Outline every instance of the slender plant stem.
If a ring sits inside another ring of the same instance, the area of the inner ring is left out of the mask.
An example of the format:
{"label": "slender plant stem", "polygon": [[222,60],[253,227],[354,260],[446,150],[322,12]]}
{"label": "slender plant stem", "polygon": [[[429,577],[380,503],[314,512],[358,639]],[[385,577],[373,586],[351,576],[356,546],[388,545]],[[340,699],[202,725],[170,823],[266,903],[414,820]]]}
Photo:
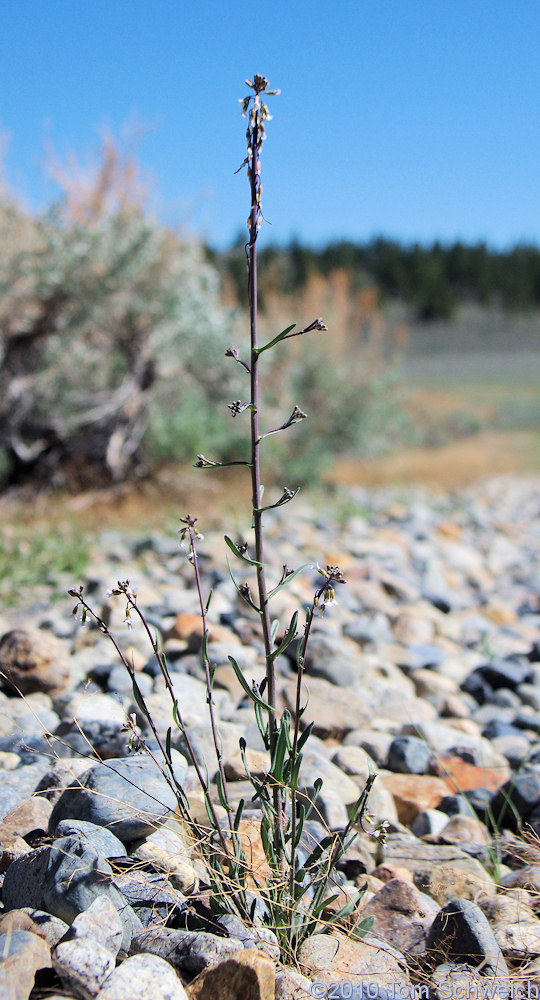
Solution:
{"label": "slender plant stem", "polygon": [[[295,717],[292,747],[290,756],[291,764],[291,773],[294,772],[298,751],[299,728],[301,709],[301,698],[306,652],[316,607],[320,598],[324,593],[331,577],[328,577],[322,587],[317,591],[308,613],[301,645],[297,658],[297,676],[295,710]],[[296,854],[295,843],[297,819],[297,795],[296,788],[291,788],[291,857],[289,873],[289,892],[292,900],[294,896],[294,886],[296,875]]]}
{"label": "slender plant stem", "polygon": [[227,816],[230,830],[233,831],[232,812],[230,805],[227,783],[224,768],[219,736],[216,723],[212,690],[213,686],[206,646],[208,638],[207,611],[203,596],[196,545],[195,533],[192,527],[188,527],[190,546],[198,596],[203,633],[202,658],[205,674],[208,696],[208,703],[213,742],[227,808]]}
{"label": "slender plant stem", "polygon": [[[259,393],[258,376],[259,372],[258,331],[257,237],[260,220],[260,154],[262,145],[259,117],[257,113],[252,126],[248,173],[251,191],[251,205],[249,221],[249,284],[251,363],[250,379],[251,385],[251,470],[253,523],[255,542],[255,558],[257,562],[257,583],[266,662],[267,701],[270,706],[268,715],[270,754],[273,759],[277,738],[275,668],[271,635],[271,623],[265,570],[261,498],[259,415]],[[273,789],[273,801],[275,813],[275,842],[277,847],[279,868],[284,868],[285,859],[282,843],[283,802],[281,788],[276,784]]]}

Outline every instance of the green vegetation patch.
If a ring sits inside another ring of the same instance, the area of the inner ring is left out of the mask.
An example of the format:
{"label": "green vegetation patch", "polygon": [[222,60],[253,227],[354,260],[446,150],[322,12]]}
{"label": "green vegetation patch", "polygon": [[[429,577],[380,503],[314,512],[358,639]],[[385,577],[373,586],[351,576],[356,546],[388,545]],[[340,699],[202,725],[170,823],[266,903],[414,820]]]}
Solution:
{"label": "green vegetation patch", "polygon": [[7,605],[23,602],[30,593],[35,594],[36,588],[46,587],[48,598],[65,598],[67,588],[66,581],[78,578],[83,574],[87,565],[90,551],[90,539],[72,525],[60,528],[28,525],[4,526],[0,538],[0,602]]}

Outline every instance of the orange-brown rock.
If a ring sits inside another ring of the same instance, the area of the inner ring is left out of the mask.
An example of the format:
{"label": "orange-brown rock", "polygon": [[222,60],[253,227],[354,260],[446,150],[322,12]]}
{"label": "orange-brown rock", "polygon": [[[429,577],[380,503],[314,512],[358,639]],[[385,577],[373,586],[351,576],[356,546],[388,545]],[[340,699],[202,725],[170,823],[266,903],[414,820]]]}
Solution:
{"label": "orange-brown rock", "polygon": [[212,967],[205,969],[185,988],[190,1000],[239,1000],[275,1000],[275,964],[264,952],[257,949],[246,949]]}
{"label": "orange-brown rock", "polygon": [[[252,775],[261,779],[269,769],[270,763],[269,756],[266,752],[255,750],[250,748],[246,748],[245,755],[248,767]],[[224,765],[225,775],[228,780],[233,781],[244,780],[247,776],[242,756],[239,751],[229,758]]]}
{"label": "orange-brown rock", "polygon": [[470,763],[458,756],[442,757],[437,758],[437,772],[447,785],[450,792],[454,794],[478,788],[486,788],[491,791],[497,791],[509,777],[508,770],[503,771],[497,768],[492,768]]}
{"label": "orange-brown rock", "polygon": [[[176,617],[174,624],[164,636],[164,641],[175,640],[185,640],[188,644],[188,649],[192,652],[198,651],[202,644],[202,622],[199,614],[187,612],[181,612]],[[226,627],[210,623],[208,639],[209,642],[226,641],[238,641],[236,636]]]}
{"label": "orange-brown rock", "polygon": [[14,629],[4,634],[0,642],[0,677],[14,693],[28,694],[34,692],[44,692],[54,697],[64,691],[70,681],[69,658],[65,645],[51,633],[36,628]]}
{"label": "orange-brown rock", "polygon": [[392,793],[400,822],[408,826],[412,824],[419,813],[427,809],[437,808],[444,797],[448,795],[448,787],[446,782],[441,778],[429,775],[417,775],[387,773],[378,775],[378,781]]}

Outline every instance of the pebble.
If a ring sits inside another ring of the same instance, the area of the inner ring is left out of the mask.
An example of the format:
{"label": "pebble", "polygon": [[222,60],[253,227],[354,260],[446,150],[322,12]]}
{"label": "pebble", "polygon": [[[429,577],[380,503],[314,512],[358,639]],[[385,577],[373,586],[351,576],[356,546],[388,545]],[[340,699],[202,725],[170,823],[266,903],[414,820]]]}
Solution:
{"label": "pebble", "polygon": [[[478,966],[482,976],[520,971],[540,953],[539,870],[535,857],[506,853],[499,887],[489,861],[498,853],[490,818],[494,816],[508,839],[524,820],[540,833],[540,528],[540,478],[503,478],[474,486],[452,497],[422,491],[350,489],[348,524],[333,524],[330,504],[320,517],[306,501],[296,501],[296,514],[268,512],[269,577],[279,579],[284,564],[340,563],[348,581],[324,616],[315,619],[305,670],[300,729],[313,722],[313,733],[305,748],[299,791],[311,796],[318,776],[324,780],[300,847],[302,858],[331,830],[342,831],[367,780],[377,771],[368,806],[391,830],[383,848],[363,831],[342,859],[336,878],[341,900],[370,880],[359,914],[376,918],[370,938],[358,942],[337,927],[312,934],[299,948],[300,971],[278,966],[279,948],[269,927],[250,928],[232,914],[205,930],[193,922],[205,900],[207,871],[179,821],[178,800],[150,758],[138,752],[125,727],[131,714],[157,760],[160,747],[113,648],[97,629],[77,627],[69,617],[73,601],[58,606],[43,596],[3,614],[0,657],[0,867],[4,870],[0,919],[0,975],[16,1000],[27,1000],[39,969],[48,969],[52,990],[105,1000],[132,1000],[135,981],[139,1000],[176,1000],[228,996],[226,984],[238,978],[242,994],[283,999],[308,995],[312,981],[373,984],[382,1000],[389,980],[408,984],[408,966],[420,960],[429,983],[475,984]],[[175,539],[172,535],[104,533],[87,572],[87,592],[107,616],[131,662],[162,742],[170,735],[176,776],[203,824],[205,813],[188,743],[217,798],[215,750],[210,732],[207,689],[199,658],[202,634],[192,570]],[[231,802],[248,801],[238,833],[263,882],[269,875],[259,831],[260,817],[238,748],[244,738],[250,771],[261,778],[268,766],[252,707],[228,662],[233,655],[249,686],[266,675],[255,615],[237,596],[228,574],[219,533],[210,532],[200,545],[203,586],[213,589],[207,648],[216,667],[212,699]],[[170,660],[167,680],[140,624],[127,629],[122,602],[103,598],[119,577],[139,586],[139,601]],[[272,609],[282,637],[295,610],[309,602],[320,578],[309,568],[278,593]],[[277,704],[295,716],[297,653],[294,642],[277,661]],[[171,690],[181,718],[180,729],[173,724]]]}
{"label": "pebble", "polygon": [[476,968],[481,969],[483,975],[503,978],[508,976],[508,968],[501,950],[491,927],[481,909],[471,901],[463,898],[450,901],[438,912],[431,926],[427,942],[427,950],[442,953],[447,959],[467,962]]}
{"label": "pebble", "polygon": [[[116,837],[125,843],[152,833],[176,808],[176,797],[149,757],[126,757],[95,765],[79,777],[76,785],[65,790],[55,805],[49,820],[49,828],[52,834],[61,820],[74,817],[110,829]],[[177,779],[181,784],[188,767],[179,753],[175,761]]]}

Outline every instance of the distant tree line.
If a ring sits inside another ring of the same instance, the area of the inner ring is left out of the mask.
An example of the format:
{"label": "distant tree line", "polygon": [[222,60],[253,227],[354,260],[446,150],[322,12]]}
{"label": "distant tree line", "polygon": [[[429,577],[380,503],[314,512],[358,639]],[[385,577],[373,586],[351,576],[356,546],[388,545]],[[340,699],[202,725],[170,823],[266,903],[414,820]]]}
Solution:
{"label": "distant tree line", "polygon": [[[262,289],[291,294],[305,287],[312,275],[328,275],[339,268],[349,273],[354,287],[375,285],[379,292],[381,305],[397,299],[410,307],[416,318],[425,321],[450,318],[457,306],[464,302],[474,302],[484,305],[495,305],[509,312],[524,312],[540,306],[540,248],[532,245],[518,245],[509,250],[499,251],[489,248],[483,241],[473,245],[456,242],[449,246],[436,242],[426,247],[419,244],[406,245],[386,238],[377,238],[365,244],[342,241],[330,243],[322,249],[314,249],[293,241],[287,247],[268,246],[260,251]],[[242,301],[245,294],[246,270],[239,240],[231,250],[221,254],[212,254],[223,274],[228,276]]]}

